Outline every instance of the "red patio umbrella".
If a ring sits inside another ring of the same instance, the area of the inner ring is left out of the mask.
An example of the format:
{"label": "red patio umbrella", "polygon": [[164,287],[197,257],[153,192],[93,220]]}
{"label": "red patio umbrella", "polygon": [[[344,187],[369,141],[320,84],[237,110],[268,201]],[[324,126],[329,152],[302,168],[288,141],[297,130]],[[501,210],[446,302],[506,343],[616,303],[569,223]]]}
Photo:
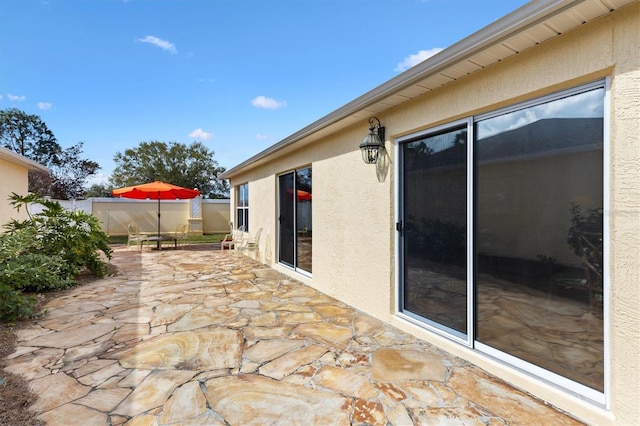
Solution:
{"label": "red patio umbrella", "polygon": [[160,181],[153,182],[127,187],[112,190],[112,194],[117,197],[136,199],[147,199],[158,200],[158,228],[157,226],[158,237],[160,237],[160,220],[161,216],[160,209],[160,200],[185,199],[191,199],[200,195],[200,192],[196,189],[185,188]]}
{"label": "red patio umbrella", "polygon": [[297,190],[297,195],[298,201],[304,201],[311,200],[312,196],[312,194],[307,191],[301,190]]}
{"label": "red patio umbrella", "polygon": [[[297,190],[297,200],[300,201],[306,201],[311,200],[312,196],[313,195],[309,192],[304,190]],[[293,191],[294,190],[290,188],[286,190],[288,194],[292,194]]]}

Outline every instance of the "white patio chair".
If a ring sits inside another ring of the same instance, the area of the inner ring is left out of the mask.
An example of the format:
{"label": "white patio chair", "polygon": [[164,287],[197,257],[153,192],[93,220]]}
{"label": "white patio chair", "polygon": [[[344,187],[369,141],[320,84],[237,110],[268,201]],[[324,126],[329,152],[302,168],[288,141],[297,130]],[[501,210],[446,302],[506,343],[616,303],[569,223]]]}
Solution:
{"label": "white patio chair", "polygon": [[188,239],[189,235],[189,225],[185,224],[177,227],[175,232],[176,244],[179,247],[185,248],[183,247],[189,243]]}
{"label": "white patio chair", "polygon": [[249,236],[244,238],[242,242],[238,245],[238,249],[240,253],[247,252],[255,252],[259,255],[259,247],[260,237],[263,228],[259,228],[255,235],[253,237]]}
{"label": "white patio chair", "polygon": [[242,239],[243,239],[245,227],[241,226],[236,230],[229,234],[226,234],[221,243],[221,250],[228,249],[228,250],[235,249],[236,246],[241,243]]}
{"label": "white patio chair", "polygon": [[127,250],[132,243],[139,245],[140,251],[144,242],[147,241],[147,235],[140,233],[139,228],[136,224],[131,223],[127,227],[128,233],[127,246]]}

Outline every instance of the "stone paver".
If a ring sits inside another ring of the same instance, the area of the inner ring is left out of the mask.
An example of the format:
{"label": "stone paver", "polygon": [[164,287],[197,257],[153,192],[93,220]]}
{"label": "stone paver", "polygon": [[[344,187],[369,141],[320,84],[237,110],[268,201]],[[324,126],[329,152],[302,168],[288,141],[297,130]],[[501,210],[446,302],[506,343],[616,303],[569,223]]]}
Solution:
{"label": "stone paver", "polygon": [[47,316],[18,332],[18,348],[8,357],[6,370],[23,375],[38,397],[31,407],[48,425],[296,425],[413,425],[496,425],[537,424],[576,425],[580,423],[461,360],[277,272],[232,252],[191,247],[184,250],[142,251],[116,247],[112,261],[119,273],[71,290],[47,304]]}

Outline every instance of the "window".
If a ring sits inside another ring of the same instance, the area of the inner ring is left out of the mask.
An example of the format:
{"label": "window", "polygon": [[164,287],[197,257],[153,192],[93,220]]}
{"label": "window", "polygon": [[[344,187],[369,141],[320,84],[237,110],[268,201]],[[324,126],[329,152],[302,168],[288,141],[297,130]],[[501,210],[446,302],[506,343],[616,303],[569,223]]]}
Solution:
{"label": "window", "polygon": [[237,224],[236,222],[237,229],[244,227],[244,232],[249,232],[249,192],[248,183],[237,186],[236,193]]}
{"label": "window", "polygon": [[606,296],[603,283],[604,207],[604,82],[599,82],[400,139],[399,221],[403,227],[399,237],[401,314],[438,332],[597,401],[604,401],[604,335],[603,306]]}

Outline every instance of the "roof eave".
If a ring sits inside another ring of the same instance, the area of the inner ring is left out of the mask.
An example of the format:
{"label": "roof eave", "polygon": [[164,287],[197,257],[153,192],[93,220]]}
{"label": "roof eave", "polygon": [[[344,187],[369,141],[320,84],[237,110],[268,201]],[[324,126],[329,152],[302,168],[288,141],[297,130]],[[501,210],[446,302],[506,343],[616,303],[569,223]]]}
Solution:
{"label": "roof eave", "polygon": [[0,147],[0,158],[11,163],[24,167],[32,171],[37,171],[49,173],[50,171],[48,168],[34,161],[3,147]]}
{"label": "roof eave", "polygon": [[221,174],[221,178],[231,178],[251,166],[268,159],[269,156],[287,147],[384,99],[423,80],[492,46],[564,11],[588,0],[542,0],[528,3],[422,62],[355,99],[280,141]]}

